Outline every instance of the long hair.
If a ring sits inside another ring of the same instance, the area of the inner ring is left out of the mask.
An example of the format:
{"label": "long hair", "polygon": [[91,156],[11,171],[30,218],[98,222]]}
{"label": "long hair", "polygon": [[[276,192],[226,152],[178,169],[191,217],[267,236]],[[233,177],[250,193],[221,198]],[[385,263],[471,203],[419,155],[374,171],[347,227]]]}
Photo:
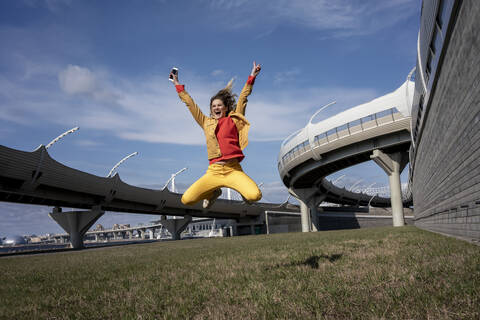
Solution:
{"label": "long hair", "polygon": [[227,110],[226,115],[227,115],[233,110],[236,103],[236,99],[234,98],[238,95],[232,93],[232,88],[234,80],[234,78],[232,78],[228,83],[225,88],[224,88],[219,91],[211,98],[210,103],[210,111],[213,101],[216,99],[221,99],[224,104],[227,108]]}

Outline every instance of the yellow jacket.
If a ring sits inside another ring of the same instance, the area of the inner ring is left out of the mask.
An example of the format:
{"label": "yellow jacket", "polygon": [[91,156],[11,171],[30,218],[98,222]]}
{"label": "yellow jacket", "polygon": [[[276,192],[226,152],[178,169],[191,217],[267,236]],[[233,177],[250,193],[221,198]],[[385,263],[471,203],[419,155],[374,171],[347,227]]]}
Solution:
{"label": "yellow jacket", "polygon": [[[184,90],[178,93],[181,100],[186,104],[192,115],[197,122],[203,129],[205,134],[207,147],[208,159],[210,160],[222,156],[215,132],[218,122],[216,119],[205,116],[200,109],[187,92]],[[242,150],[248,145],[248,133],[250,125],[245,116],[245,111],[248,100],[246,99],[251,93],[253,85],[246,83],[239,96],[235,110],[231,111],[228,116],[230,116],[236,125],[239,135],[239,145]]]}

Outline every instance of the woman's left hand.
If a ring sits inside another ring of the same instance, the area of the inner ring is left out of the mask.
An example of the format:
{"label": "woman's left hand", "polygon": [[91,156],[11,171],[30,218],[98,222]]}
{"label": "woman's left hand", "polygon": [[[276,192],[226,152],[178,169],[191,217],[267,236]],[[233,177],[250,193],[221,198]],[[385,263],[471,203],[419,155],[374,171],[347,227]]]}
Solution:
{"label": "woman's left hand", "polygon": [[251,76],[256,76],[260,73],[261,69],[261,65],[260,64],[256,64],[255,60],[253,63],[253,67],[251,72]]}

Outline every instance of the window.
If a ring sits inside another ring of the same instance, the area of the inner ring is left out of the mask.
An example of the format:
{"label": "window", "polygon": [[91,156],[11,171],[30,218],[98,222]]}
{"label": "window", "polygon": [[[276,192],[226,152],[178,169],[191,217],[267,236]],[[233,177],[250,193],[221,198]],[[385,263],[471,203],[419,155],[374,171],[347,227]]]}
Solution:
{"label": "window", "polygon": [[437,16],[437,22],[440,28],[445,32],[447,25],[452,9],[454,2],[455,1],[449,0],[441,0],[439,6]]}

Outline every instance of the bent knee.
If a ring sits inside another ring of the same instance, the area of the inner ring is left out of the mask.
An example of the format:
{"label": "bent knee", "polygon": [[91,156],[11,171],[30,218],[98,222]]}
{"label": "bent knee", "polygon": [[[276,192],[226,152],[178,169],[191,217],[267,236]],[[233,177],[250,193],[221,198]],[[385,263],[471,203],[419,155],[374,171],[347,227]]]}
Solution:
{"label": "bent knee", "polygon": [[262,198],[262,194],[260,190],[258,188],[257,190],[253,192],[249,192],[244,195],[243,195],[246,200],[250,202],[254,202],[258,201]]}
{"label": "bent knee", "polygon": [[196,199],[192,198],[192,197],[185,193],[185,194],[182,195],[181,200],[182,204],[187,205],[192,205],[196,203],[197,202]]}

